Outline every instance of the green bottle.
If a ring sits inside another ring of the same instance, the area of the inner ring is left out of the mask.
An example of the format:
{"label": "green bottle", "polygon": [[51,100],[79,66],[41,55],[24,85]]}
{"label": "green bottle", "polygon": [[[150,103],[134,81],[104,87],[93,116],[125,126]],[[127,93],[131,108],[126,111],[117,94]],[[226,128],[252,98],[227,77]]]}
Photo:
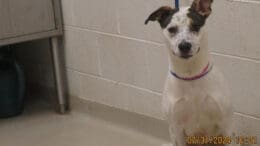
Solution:
{"label": "green bottle", "polygon": [[22,113],[24,108],[24,104],[25,84],[25,80],[24,73],[21,67],[16,61],[14,58],[14,56],[11,52],[9,48],[0,48],[0,118],[5,118],[14,116],[18,115]]}

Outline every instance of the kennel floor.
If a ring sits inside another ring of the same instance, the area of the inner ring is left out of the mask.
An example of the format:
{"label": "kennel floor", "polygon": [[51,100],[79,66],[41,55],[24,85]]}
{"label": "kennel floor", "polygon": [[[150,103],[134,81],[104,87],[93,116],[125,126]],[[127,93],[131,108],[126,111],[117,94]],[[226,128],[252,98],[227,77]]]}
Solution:
{"label": "kennel floor", "polygon": [[74,110],[68,114],[64,115],[60,115],[54,112],[50,105],[40,102],[36,102],[26,109],[23,115],[14,118],[6,119],[0,119],[0,138],[1,146],[160,146],[168,142],[167,138],[163,138],[162,134],[159,136],[155,136],[159,133],[150,134],[149,131],[156,132],[156,129],[150,130],[154,127],[144,127],[149,124],[142,123],[145,130],[139,127],[134,127],[134,125],[120,124],[114,120],[104,118],[100,118],[100,116],[93,116],[96,114],[87,114],[86,112],[78,110]]}

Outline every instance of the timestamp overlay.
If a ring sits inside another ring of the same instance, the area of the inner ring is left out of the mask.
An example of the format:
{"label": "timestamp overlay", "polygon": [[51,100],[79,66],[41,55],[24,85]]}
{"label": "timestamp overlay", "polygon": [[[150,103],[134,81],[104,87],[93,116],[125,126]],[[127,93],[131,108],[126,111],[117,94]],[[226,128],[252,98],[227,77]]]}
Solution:
{"label": "timestamp overlay", "polygon": [[249,145],[256,145],[257,143],[257,136],[252,136],[246,135],[242,136],[242,135],[240,136],[190,136],[186,137],[186,143],[190,145],[203,145],[207,144],[216,145],[225,145],[232,144]]}

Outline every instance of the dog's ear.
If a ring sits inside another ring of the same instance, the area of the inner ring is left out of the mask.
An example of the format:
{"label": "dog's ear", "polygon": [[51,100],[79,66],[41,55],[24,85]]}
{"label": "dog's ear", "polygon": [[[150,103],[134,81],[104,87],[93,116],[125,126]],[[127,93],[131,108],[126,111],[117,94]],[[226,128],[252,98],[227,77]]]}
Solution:
{"label": "dog's ear", "polygon": [[212,11],[211,6],[213,2],[213,0],[194,0],[191,6],[191,9],[195,11],[199,14],[205,17],[208,17],[211,13]]}
{"label": "dog's ear", "polygon": [[148,24],[149,21],[158,21],[161,27],[164,28],[166,27],[171,20],[171,16],[176,12],[176,9],[174,9],[168,6],[162,6],[151,14],[150,15],[145,22],[145,24]]}

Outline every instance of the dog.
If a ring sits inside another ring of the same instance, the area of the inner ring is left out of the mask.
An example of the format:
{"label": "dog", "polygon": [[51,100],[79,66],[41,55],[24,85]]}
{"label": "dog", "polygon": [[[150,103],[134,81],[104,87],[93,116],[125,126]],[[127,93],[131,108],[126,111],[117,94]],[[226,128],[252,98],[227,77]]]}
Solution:
{"label": "dog", "polygon": [[223,146],[231,144],[231,129],[233,113],[233,109],[230,101],[227,84],[222,74],[213,64],[210,58],[210,54],[207,43],[207,35],[205,29],[206,22],[212,11],[213,0],[193,0],[191,7],[172,8],[168,6],[161,7],[152,13],[145,22],[146,25],[151,21],[156,21],[160,24],[166,43],[169,53],[169,70],[163,94],[163,108],[169,123],[169,130],[173,145],[180,146]]}

